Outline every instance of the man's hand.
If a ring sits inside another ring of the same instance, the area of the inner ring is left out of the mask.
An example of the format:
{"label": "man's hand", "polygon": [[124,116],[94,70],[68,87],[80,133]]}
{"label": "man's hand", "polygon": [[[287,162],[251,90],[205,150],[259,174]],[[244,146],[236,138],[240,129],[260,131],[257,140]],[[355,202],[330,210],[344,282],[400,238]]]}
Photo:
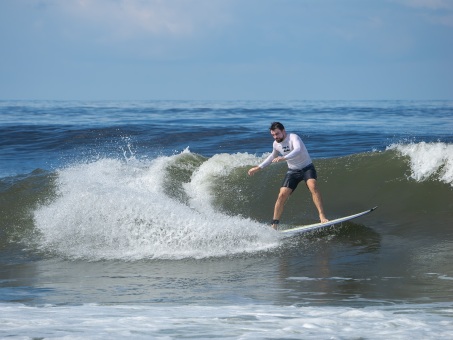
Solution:
{"label": "man's hand", "polygon": [[275,158],[272,160],[272,163],[277,163],[282,161],[286,161],[286,159],[284,157],[280,156]]}
{"label": "man's hand", "polygon": [[260,170],[262,169],[258,166],[256,166],[252,168],[248,171],[248,175],[251,176],[253,175]]}

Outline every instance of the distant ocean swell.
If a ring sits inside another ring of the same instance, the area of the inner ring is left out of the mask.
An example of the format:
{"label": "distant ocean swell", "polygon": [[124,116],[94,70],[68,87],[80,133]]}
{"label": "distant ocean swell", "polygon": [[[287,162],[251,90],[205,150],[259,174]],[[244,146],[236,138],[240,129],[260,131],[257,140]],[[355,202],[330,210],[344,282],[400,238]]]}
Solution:
{"label": "distant ocean swell", "polygon": [[[74,164],[60,169],[55,173],[37,170],[27,175],[5,178],[0,181],[0,197],[6,210],[2,216],[3,232],[8,242],[22,242],[35,251],[66,258],[95,260],[106,259],[136,260],[146,258],[170,259],[215,257],[278,250],[282,240],[268,226],[279,185],[286,168],[283,164],[274,165],[252,177],[247,176],[247,169],[260,161],[263,157],[244,153],[215,155],[207,158],[186,150],[180,154],[141,160],[131,155],[123,159],[105,158]],[[440,238],[450,231],[453,207],[453,145],[442,143],[393,144],[386,151],[357,154],[344,157],[314,160],[320,176],[320,185],[329,217],[333,218],[363,210],[378,205],[374,218],[388,224],[397,225],[400,231],[409,230],[423,233],[428,225],[433,236]],[[317,215],[308,192],[302,185],[290,198],[282,220],[283,226],[316,222]]]}

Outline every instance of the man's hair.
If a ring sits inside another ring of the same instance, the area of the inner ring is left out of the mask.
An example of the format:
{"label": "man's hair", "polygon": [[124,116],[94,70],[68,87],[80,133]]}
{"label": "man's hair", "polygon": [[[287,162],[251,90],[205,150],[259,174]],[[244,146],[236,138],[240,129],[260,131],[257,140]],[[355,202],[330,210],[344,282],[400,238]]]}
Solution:
{"label": "man's hair", "polygon": [[283,130],[285,129],[282,123],[278,122],[275,122],[271,123],[271,125],[269,129],[272,131],[276,129]]}

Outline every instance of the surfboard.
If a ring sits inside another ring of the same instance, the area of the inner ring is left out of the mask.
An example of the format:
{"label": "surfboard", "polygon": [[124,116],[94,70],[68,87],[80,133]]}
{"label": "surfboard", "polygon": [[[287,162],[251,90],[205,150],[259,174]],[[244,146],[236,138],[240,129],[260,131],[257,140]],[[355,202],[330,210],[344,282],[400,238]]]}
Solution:
{"label": "surfboard", "polygon": [[292,236],[297,234],[306,232],[331,226],[347,221],[354,219],[367,214],[375,210],[378,206],[362,212],[347,216],[339,218],[322,223],[318,223],[307,225],[297,226],[289,229],[281,230],[280,231],[286,237]]}

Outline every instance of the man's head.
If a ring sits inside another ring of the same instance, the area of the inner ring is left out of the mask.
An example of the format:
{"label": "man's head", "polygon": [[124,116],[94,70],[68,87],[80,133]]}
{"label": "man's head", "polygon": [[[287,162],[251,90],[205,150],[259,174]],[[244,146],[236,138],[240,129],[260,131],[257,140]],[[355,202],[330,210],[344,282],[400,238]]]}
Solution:
{"label": "man's head", "polygon": [[286,132],[284,126],[279,122],[273,122],[270,127],[270,132],[276,142],[281,143],[286,137]]}

